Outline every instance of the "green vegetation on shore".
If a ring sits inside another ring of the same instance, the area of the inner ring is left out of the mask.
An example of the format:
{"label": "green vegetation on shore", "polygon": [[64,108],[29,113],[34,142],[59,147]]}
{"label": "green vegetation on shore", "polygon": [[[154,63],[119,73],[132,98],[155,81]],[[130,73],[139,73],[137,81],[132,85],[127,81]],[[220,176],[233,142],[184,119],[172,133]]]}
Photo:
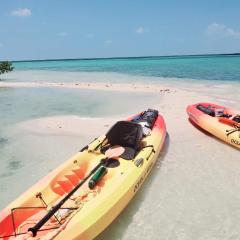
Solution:
{"label": "green vegetation on shore", "polygon": [[7,61],[2,61],[4,62],[0,62],[0,74],[3,74],[8,72],[13,71],[14,67],[13,67],[11,62]]}

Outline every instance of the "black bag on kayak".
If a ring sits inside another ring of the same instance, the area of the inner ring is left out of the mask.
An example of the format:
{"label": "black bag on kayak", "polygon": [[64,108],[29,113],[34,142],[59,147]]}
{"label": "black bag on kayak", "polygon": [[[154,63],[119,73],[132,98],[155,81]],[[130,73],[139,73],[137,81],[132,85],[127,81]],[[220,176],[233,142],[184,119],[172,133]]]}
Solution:
{"label": "black bag on kayak", "polygon": [[238,123],[240,123],[240,115],[237,115],[233,117],[232,120]]}
{"label": "black bag on kayak", "polygon": [[155,122],[158,116],[158,111],[154,109],[147,109],[149,110],[145,111],[140,115],[134,118],[132,121],[133,122],[139,123],[144,122],[146,127],[150,128],[151,129],[152,129]]}
{"label": "black bag on kayak", "polygon": [[202,105],[197,105],[196,108],[201,111],[213,117],[215,117],[215,113],[213,109],[210,107],[206,107]]}

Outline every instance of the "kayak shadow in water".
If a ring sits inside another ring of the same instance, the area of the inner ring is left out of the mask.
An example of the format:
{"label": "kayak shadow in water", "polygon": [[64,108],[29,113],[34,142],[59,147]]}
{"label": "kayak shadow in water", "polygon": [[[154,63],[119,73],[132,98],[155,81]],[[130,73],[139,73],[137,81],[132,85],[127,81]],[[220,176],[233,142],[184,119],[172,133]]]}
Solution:
{"label": "kayak shadow in water", "polygon": [[126,229],[127,229],[129,225],[132,221],[132,219],[140,207],[142,203],[143,199],[144,199],[148,196],[148,192],[152,183],[159,172],[161,165],[165,158],[168,151],[169,145],[169,136],[167,132],[164,145],[156,162],[144,183],[136,194],[126,207],[114,221],[100,234],[94,239],[99,240],[103,240],[101,239],[107,240],[120,239],[124,236],[125,230]]}

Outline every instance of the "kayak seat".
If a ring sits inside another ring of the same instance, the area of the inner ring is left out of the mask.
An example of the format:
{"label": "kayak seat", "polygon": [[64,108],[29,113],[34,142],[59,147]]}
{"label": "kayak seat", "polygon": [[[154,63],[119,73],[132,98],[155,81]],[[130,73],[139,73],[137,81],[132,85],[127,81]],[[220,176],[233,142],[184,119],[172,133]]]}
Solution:
{"label": "kayak seat", "polygon": [[133,159],[139,151],[140,149],[141,141],[143,137],[143,133],[142,128],[139,124],[133,122],[125,121],[120,121],[113,125],[112,127],[108,132],[106,135],[107,141],[108,139],[107,145],[102,147],[101,152],[105,153],[104,152],[111,147],[118,145],[122,146],[125,150],[123,154],[120,157],[124,159],[129,160]]}
{"label": "kayak seat", "polygon": [[135,149],[128,147],[123,148],[126,150],[124,152],[121,156],[121,158],[128,160],[129,160],[133,159],[136,155],[137,151]]}

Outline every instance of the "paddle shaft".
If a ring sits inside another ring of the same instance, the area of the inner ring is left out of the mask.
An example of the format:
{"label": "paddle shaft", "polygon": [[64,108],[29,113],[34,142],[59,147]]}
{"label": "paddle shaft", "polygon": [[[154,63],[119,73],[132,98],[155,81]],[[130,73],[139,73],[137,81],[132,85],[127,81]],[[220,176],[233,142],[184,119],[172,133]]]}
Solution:
{"label": "paddle shaft", "polygon": [[36,236],[39,229],[55,214],[68,199],[84,184],[91,176],[100,166],[104,164],[103,162],[105,162],[102,159],[101,161],[98,165],[94,167],[88,175],[88,176],[84,178],[81,182],[72,189],[64,198],[49,211],[36,225],[28,229],[29,232],[32,232],[32,236],[34,237]]}

